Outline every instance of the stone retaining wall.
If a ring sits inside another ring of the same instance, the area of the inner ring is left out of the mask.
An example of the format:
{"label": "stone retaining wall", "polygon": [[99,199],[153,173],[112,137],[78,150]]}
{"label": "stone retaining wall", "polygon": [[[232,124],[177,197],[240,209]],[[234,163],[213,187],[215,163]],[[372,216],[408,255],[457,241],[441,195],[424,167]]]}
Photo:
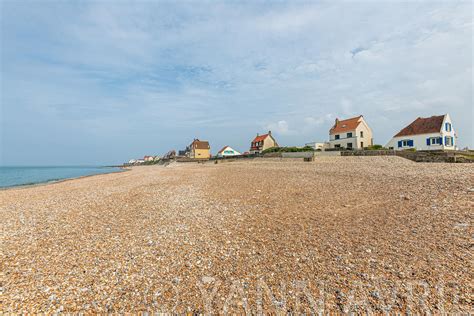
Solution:
{"label": "stone retaining wall", "polygon": [[343,156],[392,156],[396,155],[395,151],[393,150],[354,150],[350,151],[344,151],[340,152],[342,157]]}
{"label": "stone retaining wall", "polygon": [[310,158],[314,157],[314,152],[312,151],[308,152],[282,152],[282,158]]}
{"label": "stone retaining wall", "polygon": [[470,163],[474,162],[474,160],[468,158],[460,152],[448,151],[418,151],[414,152],[406,151],[397,151],[395,155],[417,162],[437,162],[460,163]]}

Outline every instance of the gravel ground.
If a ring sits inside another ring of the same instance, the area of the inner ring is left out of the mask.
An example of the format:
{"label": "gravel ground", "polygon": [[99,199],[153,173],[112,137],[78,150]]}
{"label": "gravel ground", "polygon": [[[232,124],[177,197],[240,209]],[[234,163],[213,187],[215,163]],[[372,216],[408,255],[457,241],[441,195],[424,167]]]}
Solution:
{"label": "gravel ground", "polygon": [[350,311],[473,312],[473,234],[474,166],[470,164],[415,163],[398,157],[327,157],[310,163],[297,160],[264,159],[208,164],[183,163],[160,166],[135,167],[129,172],[96,176],[40,186],[0,191],[2,306],[3,312],[167,312],[230,313]]}

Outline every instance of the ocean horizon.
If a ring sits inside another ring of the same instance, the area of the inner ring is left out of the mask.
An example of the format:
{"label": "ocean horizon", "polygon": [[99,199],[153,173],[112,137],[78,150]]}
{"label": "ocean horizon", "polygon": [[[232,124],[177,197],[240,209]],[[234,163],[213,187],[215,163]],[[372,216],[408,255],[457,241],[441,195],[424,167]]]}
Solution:
{"label": "ocean horizon", "polygon": [[121,171],[121,169],[117,167],[97,166],[0,166],[0,188],[5,188],[39,184],[52,182],[69,179],[79,178],[79,177],[117,172]]}

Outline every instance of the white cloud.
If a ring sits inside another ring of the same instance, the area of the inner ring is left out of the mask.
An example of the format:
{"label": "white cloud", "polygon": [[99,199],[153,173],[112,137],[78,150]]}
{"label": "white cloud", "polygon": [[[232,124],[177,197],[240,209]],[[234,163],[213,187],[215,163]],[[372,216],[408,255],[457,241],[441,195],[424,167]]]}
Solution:
{"label": "white cloud", "polygon": [[269,130],[276,133],[274,134],[287,135],[291,135],[296,134],[296,131],[292,130],[290,130],[288,122],[284,120],[277,121],[279,122],[269,124],[266,126],[268,130]]}

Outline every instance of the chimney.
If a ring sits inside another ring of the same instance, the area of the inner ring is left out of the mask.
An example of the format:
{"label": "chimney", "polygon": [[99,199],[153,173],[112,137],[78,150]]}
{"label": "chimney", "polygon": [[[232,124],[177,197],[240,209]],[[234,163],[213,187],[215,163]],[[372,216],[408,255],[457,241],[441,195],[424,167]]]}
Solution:
{"label": "chimney", "polygon": [[271,135],[271,131],[268,131],[268,135]]}
{"label": "chimney", "polygon": [[337,117],[335,120],[335,125],[337,125],[339,121],[339,119]]}
{"label": "chimney", "polygon": [[259,133],[257,133],[257,138],[259,135]]}

